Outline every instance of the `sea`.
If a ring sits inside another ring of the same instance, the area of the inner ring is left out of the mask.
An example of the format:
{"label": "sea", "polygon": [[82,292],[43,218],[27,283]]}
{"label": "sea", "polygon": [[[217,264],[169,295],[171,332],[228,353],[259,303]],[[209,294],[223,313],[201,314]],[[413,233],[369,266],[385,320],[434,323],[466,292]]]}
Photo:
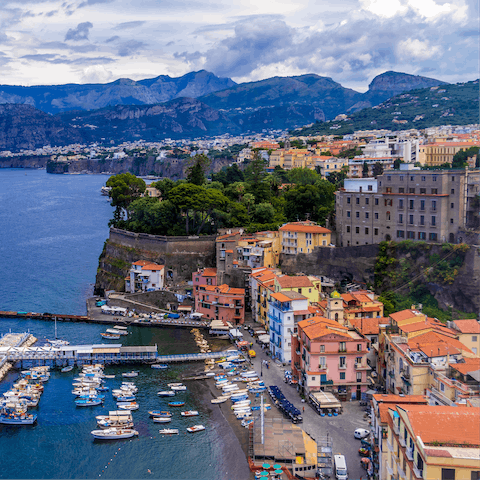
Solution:
{"label": "sea", "polygon": [[[249,478],[247,463],[224,419],[212,414],[212,405],[205,398],[205,388],[190,381],[187,391],[178,393],[176,400],[186,400],[185,408],[168,407],[168,398],[158,396],[157,391],[168,389],[167,383],[177,381],[180,375],[188,373],[192,364],[171,365],[167,370],[153,370],[147,366],[135,367],[140,373],[134,380],[138,388],[137,400],[141,408],[133,413],[135,427],[139,433],[138,438],[108,442],[94,441],[90,432],[96,428],[95,416],[117,409],[111,393],[107,392],[103,407],[75,408],[72,385],[77,369],[67,373],[53,370],[37,408],[30,410],[38,415],[37,424],[30,426],[0,426],[0,479],[99,479],[135,479],[139,478],[240,480]],[[109,177],[103,175],[63,175],[47,174],[45,170],[0,169],[0,310],[73,314],[86,314],[86,298],[92,295],[99,255],[108,236],[108,222],[114,212],[107,199],[99,191]],[[157,345],[160,354],[198,352],[189,329],[129,327],[129,335],[121,338],[124,345]],[[57,322],[57,337],[73,344],[101,343],[100,332],[106,331],[104,325]],[[31,332],[41,343],[55,337],[55,324],[48,321],[0,318],[0,335],[10,332]],[[171,423],[165,426],[179,429],[179,435],[167,436],[158,433],[164,425],[151,422],[148,410],[170,410],[174,415]],[[106,372],[116,374],[115,379],[107,380],[110,391],[122,383],[121,373],[130,370],[131,366],[106,367]],[[19,376],[19,371],[11,371],[0,383],[0,395],[9,389]],[[185,428],[196,424],[205,424],[205,431],[191,434]],[[199,417],[184,418],[179,414],[182,409],[199,411]]]}

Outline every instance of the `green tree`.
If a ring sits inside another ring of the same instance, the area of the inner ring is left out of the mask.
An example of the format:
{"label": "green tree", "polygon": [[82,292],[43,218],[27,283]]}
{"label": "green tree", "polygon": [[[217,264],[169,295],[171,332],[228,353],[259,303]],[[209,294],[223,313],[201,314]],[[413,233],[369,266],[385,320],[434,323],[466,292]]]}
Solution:
{"label": "green tree", "polygon": [[393,166],[394,170],[399,170],[400,168],[400,164],[404,162],[400,161],[402,160],[398,158],[394,160],[394,162]]}
{"label": "green tree", "polygon": [[244,180],[244,173],[239,169],[237,164],[235,162],[233,165],[227,168],[226,173],[226,183],[229,184],[237,182],[243,182]]}
{"label": "green tree", "polygon": [[143,180],[130,173],[124,173],[112,176],[107,180],[106,185],[111,188],[109,195],[111,199],[111,203],[115,208],[114,218],[111,224],[117,226],[120,219],[125,215],[128,221],[129,215],[129,206],[133,201],[141,196],[146,191],[146,185]]}
{"label": "green tree", "polygon": [[369,171],[368,164],[365,160],[363,163],[362,176],[364,178],[368,177],[369,175]]}
{"label": "green tree", "polygon": [[384,169],[383,165],[379,162],[376,162],[373,167],[373,174],[374,178],[377,178],[378,176],[383,174]]}
{"label": "green tree", "polygon": [[196,154],[190,162],[187,168],[187,175],[186,179],[188,183],[191,183],[197,185],[203,185],[205,182],[205,176],[206,170],[210,164],[208,157],[202,154]]}
{"label": "green tree", "polygon": [[257,185],[265,180],[266,174],[266,169],[267,163],[261,156],[257,151],[253,157],[251,161],[248,165],[245,171],[245,178],[247,182],[251,185]]}
{"label": "green tree", "polygon": [[476,167],[480,166],[479,165],[479,152],[480,148],[476,145],[465,150],[461,150],[454,155],[452,162],[451,168],[456,169],[464,169],[467,165],[467,159],[471,157],[476,156],[477,157],[476,162]]}
{"label": "green tree", "polygon": [[297,185],[311,185],[315,184],[318,179],[320,178],[318,174],[315,170],[311,170],[307,168],[293,168],[288,172],[288,176],[290,183]]}
{"label": "green tree", "polygon": [[152,185],[155,188],[160,191],[162,198],[166,198],[167,197],[170,190],[175,186],[175,182],[169,178],[166,178],[162,180],[157,182],[153,182]]}
{"label": "green tree", "polygon": [[379,297],[379,301],[383,302],[384,308],[384,316],[387,317],[396,311],[396,303],[397,305],[396,297],[395,293],[393,291],[389,291],[387,290],[382,293]]}
{"label": "green tree", "polygon": [[273,206],[269,203],[260,203],[255,206],[255,210],[253,216],[253,221],[262,224],[271,223],[275,215],[275,210]]}
{"label": "green tree", "polygon": [[242,204],[245,205],[248,214],[250,214],[250,210],[251,208],[255,203],[255,198],[253,194],[247,193],[245,195],[244,193],[242,200]]}

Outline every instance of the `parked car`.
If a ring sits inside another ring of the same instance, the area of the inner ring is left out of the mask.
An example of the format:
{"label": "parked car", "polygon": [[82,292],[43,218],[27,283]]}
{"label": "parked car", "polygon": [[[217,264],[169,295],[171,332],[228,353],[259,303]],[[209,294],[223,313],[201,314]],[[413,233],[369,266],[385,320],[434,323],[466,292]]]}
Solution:
{"label": "parked car", "polygon": [[366,437],[370,434],[370,431],[366,429],[362,428],[357,428],[354,433],[354,437],[357,439],[362,439]]}

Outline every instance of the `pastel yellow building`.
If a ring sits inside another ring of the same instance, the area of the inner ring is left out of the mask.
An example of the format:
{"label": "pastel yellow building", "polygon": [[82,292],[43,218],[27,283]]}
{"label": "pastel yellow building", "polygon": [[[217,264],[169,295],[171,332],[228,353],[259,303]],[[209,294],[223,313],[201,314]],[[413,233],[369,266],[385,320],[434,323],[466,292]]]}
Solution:
{"label": "pastel yellow building", "polygon": [[468,407],[434,406],[416,405],[398,405],[389,408],[387,443],[385,480],[401,479],[442,480],[480,480],[480,409]]}
{"label": "pastel yellow building", "polygon": [[285,275],[277,275],[274,280],[274,288],[275,292],[279,292],[294,291],[306,297],[309,304],[318,303],[320,299],[321,285],[320,279],[304,275],[297,275],[293,276]]}
{"label": "pastel yellow building", "polygon": [[476,141],[465,141],[461,142],[448,142],[424,144],[419,146],[419,161],[422,165],[431,166],[438,166],[447,163],[451,164],[453,160],[454,155],[461,150],[466,150],[474,146],[479,146],[480,142]]}
{"label": "pastel yellow building", "polygon": [[331,243],[331,230],[328,229],[310,221],[306,221],[302,222],[294,222],[283,225],[279,230],[282,236],[282,253],[288,254],[307,253],[312,253],[314,248],[318,246],[328,247]]}

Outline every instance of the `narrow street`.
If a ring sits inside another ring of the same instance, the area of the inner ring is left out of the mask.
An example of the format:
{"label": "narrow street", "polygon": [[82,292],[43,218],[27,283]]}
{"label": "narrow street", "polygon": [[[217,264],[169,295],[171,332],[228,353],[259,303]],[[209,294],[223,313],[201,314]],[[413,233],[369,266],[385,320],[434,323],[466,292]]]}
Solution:
{"label": "narrow street", "polygon": [[[361,446],[360,440],[354,438],[354,430],[360,427],[370,429],[369,421],[364,418],[365,412],[357,401],[349,402],[342,402],[343,413],[336,417],[321,417],[307,402],[303,402],[295,386],[284,383],[284,371],[289,369],[272,360],[250,334],[247,330],[242,330],[244,341],[253,342],[253,349],[257,354],[255,358],[251,360],[252,369],[256,370],[260,377],[264,381],[266,386],[276,385],[280,388],[287,399],[301,411],[304,421],[298,425],[314,439],[327,436],[333,440],[333,453],[345,455],[350,480],[368,479],[366,472],[361,466],[358,450]],[[264,360],[270,361],[270,368],[262,364]]]}

